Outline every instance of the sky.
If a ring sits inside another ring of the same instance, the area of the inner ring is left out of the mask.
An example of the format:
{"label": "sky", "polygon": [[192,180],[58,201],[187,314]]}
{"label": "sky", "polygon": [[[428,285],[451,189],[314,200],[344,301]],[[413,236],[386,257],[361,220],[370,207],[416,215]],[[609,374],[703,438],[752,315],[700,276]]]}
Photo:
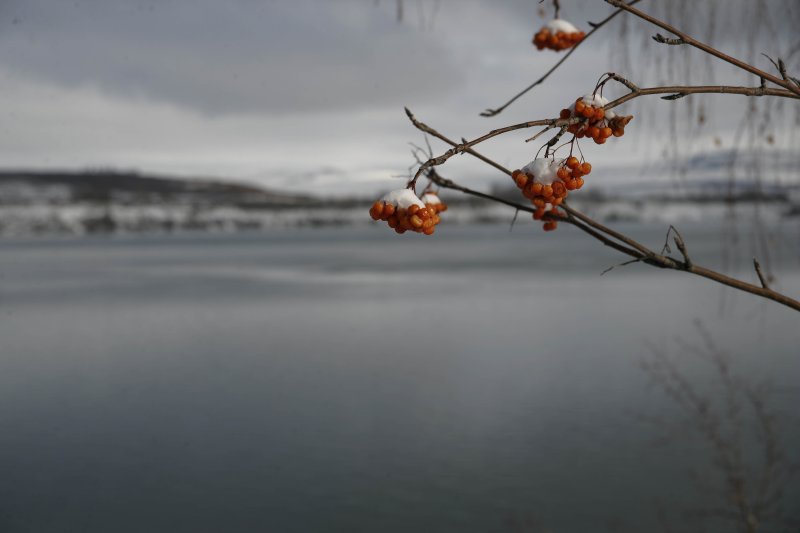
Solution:
{"label": "sky", "polygon": [[[544,84],[496,118],[479,117],[483,109],[497,106],[548,69],[560,57],[554,52],[538,52],[529,43],[534,32],[553,14],[549,3],[518,0],[403,0],[403,21],[397,21],[397,0],[236,0],[221,2],[214,0],[0,0],[0,166],[7,168],[109,168],[256,183],[265,187],[327,195],[371,194],[400,185],[412,162],[409,143],[424,145],[424,139],[409,123],[402,109],[407,105],[422,120],[453,138],[471,138],[511,123],[553,117],[575,97],[591,91],[600,74],[619,66],[619,58],[608,52],[618,29],[598,34]],[[587,159],[597,168],[639,164],[659,152],[644,132],[588,149]],[[533,132],[525,130],[485,143],[484,152],[515,169],[530,161],[540,146],[524,142]],[[451,160],[441,173],[471,185],[489,184],[501,178],[493,169],[464,156]],[[562,17],[587,30],[586,20],[599,20],[612,11],[602,0],[562,0]],[[697,141],[710,148],[711,134]],[[437,155],[448,147],[434,143]]]}

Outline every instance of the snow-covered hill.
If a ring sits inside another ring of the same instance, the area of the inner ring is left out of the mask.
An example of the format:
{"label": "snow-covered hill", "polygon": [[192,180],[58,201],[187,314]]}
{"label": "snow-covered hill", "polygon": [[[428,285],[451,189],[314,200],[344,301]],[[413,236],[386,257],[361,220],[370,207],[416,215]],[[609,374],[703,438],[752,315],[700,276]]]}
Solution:
{"label": "snow-covered hill", "polygon": [[[0,171],[0,236],[22,236],[36,234],[67,234],[197,231],[229,232],[280,227],[363,224],[371,222],[367,213],[371,198],[326,200],[312,197],[278,193],[253,186],[201,180],[185,180],[117,172],[46,172]],[[800,214],[800,200],[797,187],[772,188],[755,194],[752,189],[738,188],[735,196],[726,197],[716,192],[724,189],[706,187],[676,195],[651,187],[626,187],[623,193],[613,187],[604,190],[597,186],[570,199],[573,206],[601,220],[632,220],[673,222],[729,217],[735,209],[739,216],[750,216],[757,211],[762,222]],[[508,223],[514,216],[514,210],[504,205],[467,198],[458,194],[448,197],[452,207],[444,216],[446,223]],[[495,192],[518,200],[516,192],[503,189]]]}

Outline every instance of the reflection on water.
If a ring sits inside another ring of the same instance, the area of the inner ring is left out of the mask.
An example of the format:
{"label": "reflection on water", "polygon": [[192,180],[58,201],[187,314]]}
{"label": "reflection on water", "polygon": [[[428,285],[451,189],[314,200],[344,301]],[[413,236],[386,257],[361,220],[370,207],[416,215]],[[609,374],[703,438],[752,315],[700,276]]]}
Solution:
{"label": "reflection on water", "polygon": [[[719,344],[733,351],[739,369],[755,377],[769,377],[782,393],[774,399],[786,408],[796,402],[798,322],[794,312],[747,295],[729,295],[720,313],[720,287],[700,278],[633,265],[598,274],[621,258],[567,228],[555,238],[524,226],[511,233],[497,226],[446,228],[434,239],[394,237],[381,228],[294,231],[250,236],[91,239],[87,240],[0,242],[0,531],[504,531],[515,516],[535,516],[536,523],[556,531],[587,531],[608,524],[632,530],[655,523],[659,507],[678,510],[702,500],[686,477],[704,451],[693,439],[656,449],[653,432],[636,421],[638,412],[671,413],[668,400],[650,388],[637,365],[648,343],[668,348],[700,318]],[[718,228],[681,228],[698,263],[719,264]],[[774,268],[785,291],[800,294],[799,243],[789,238]],[[663,243],[663,229],[642,232],[649,245]],[[800,443],[797,431],[785,433],[791,451]]]}

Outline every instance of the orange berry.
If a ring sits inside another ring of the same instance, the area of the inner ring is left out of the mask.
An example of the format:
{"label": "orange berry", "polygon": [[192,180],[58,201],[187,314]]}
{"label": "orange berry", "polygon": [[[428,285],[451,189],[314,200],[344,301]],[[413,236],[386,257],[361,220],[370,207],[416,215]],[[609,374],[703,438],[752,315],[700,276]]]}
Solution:
{"label": "orange berry", "polygon": [[612,129],[612,128],[606,126],[601,130],[602,132],[602,136],[607,138],[611,136],[613,132]]}
{"label": "orange berry", "polygon": [[535,194],[533,191],[533,187],[531,183],[529,183],[522,189],[522,193],[525,198],[532,199]]}
{"label": "orange berry", "polygon": [[429,227],[425,228],[421,231],[426,235],[432,235],[435,231],[434,225]]}
{"label": "orange berry", "polygon": [[525,174],[519,173],[515,178],[515,182],[517,186],[517,187],[521,189],[525,187],[529,179]]}
{"label": "orange berry", "polygon": [[585,118],[589,118],[593,116],[594,114],[594,108],[591,106],[585,106],[582,112],[581,113]]}
{"label": "orange berry", "polygon": [[553,189],[551,185],[544,185],[542,189],[542,193],[541,194],[545,197],[552,197],[553,195]]}
{"label": "orange berry", "polygon": [[411,216],[409,220],[411,225],[415,228],[419,228],[423,225],[423,221],[420,217],[415,214]]}
{"label": "orange berry", "polygon": [[407,209],[407,211],[408,215],[412,215],[416,214],[419,210],[420,209],[418,205],[414,204],[411,204]]}
{"label": "orange berry", "polygon": [[566,119],[571,117],[571,111],[568,109],[562,109],[560,112],[560,118],[562,119]]}
{"label": "orange berry", "polygon": [[543,227],[544,231],[551,231],[556,229],[558,224],[554,221],[548,221],[544,223]]}
{"label": "orange berry", "polygon": [[564,198],[562,197],[557,197],[552,201],[553,206],[557,206],[561,204],[563,202]]}
{"label": "orange berry", "polygon": [[622,128],[614,128],[612,132],[613,136],[618,137],[620,137],[624,135],[624,129]]}
{"label": "orange berry", "polygon": [[535,206],[539,208],[544,208],[546,203],[543,197],[539,196],[537,196],[532,199],[532,204]]}
{"label": "orange berry", "polygon": [[560,167],[557,172],[557,177],[562,180],[563,180],[569,177],[569,173],[566,167]]}
{"label": "orange berry", "polygon": [[395,205],[391,204],[384,204],[383,213],[382,213],[384,217],[388,217],[393,215],[396,211]]}
{"label": "orange berry", "polygon": [[585,162],[580,165],[580,169],[582,173],[582,174],[586,175],[590,173],[592,169],[591,163]]}
{"label": "orange berry", "polygon": [[582,114],[582,113],[586,106],[582,100],[583,99],[578,99],[575,104],[575,110],[578,114]]}
{"label": "orange berry", "polygon": [[406,215],[406,210],[407,209],[398,207],[395,213],[399,220],[405,217]]}
{"label": "orange berry", "polygon": [[583,186],[584,182],[583,178],[578,177],[576,180],[576,188],[579,189]]}
{"label": "orange berry", "polygon": [[399,221],[396,215],[392,215],[387,218],[387,222],[390,228],[395,228],[398,226]]}
{"label": "orange berry", "polygon": [[605,117],[605,113],[603,108],[596,108],[594,114],[595,121],[596,120],[601,120]]}
{"label": "orange berry", "polygon": [[541,194],[543,189],[543,185],[541,183],[535,182],[534,182],[532,186],[532,192],[536,195]]}
{"label": "orange berry", "polygon": [[536,209],[536,210],[533,214],[533,219],[536,220],[541,220],[545,213],[545,211],[544,207],[540,207]]}
{"label": "orange berry", "polygon": [[572,178],[578,178],[583,176],[584,174],[580,166],[576,168],[575,168],[572,173]]}
{"label": "orange berry", "polygon": [[402,234],[406,232],[407,230],[404,228],[399,226],[394,228],[397,234]]}
{"label": "orange berry", "polygon": [[377,202],[370,208],[369,213],[370,215],[373,220],[378,220],[381,218],[382,210],[382,204],[379,202]]}
{"label": "orange berry", "polygon": [[587,136],[591,137],[592,139],[596,138],[600,135],[600,131],[597,127],[593,126],[592,126],[587,129]]}
{"label": "orange berry", "polygon": [[571,169],[573,169],[577,167],[580,163],[577,157],[571,156],[566,160],[566,166]]}
{"label": "orange berry", "polygon": [[553,182],[552,187],[553,195],[557,198],[563,197],[566,193],[566,189],[565,185],[561,182]]}

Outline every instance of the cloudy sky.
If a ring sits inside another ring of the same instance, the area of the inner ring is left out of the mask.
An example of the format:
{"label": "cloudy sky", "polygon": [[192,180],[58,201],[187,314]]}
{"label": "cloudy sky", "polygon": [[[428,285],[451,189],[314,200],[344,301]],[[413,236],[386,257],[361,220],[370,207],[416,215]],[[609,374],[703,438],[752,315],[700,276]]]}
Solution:
{"label": "cloudy sky", "polygon": [[[454,137],[473,137],[505,124],[553,116],[575,96],[591,91],[601,72],[619,69],[619,58],[607,51],[617,28],[580,49],[549,82],[496,118],[480,118],[479,111],[499,104],[532,81],[559,58],[554,52],[536,52],[529,39],[543,23],[536,0],[404,0],[403,21],[398,23],[396,0],[153,1],[125,0],[1,0],[0,7],[0,167],[70,168],[107,167],[255,182],[273,188],[332,193],[373,192],[388,188],[412,163],[408,142],[424,143],[402,113],[407,105],[423,120]],[[628,135],[586,156],[595,164],[642,161],[658,151],[641,136]],[[527,130],[486,144],[484,152],[515,168],[530,160],[538,147],[523,143]],[[562,16],[582,27],[611,11],[601,0],[562,0]],[[448,165],[445,174],[475,183],[498,178],[491,169],[464,157]],[[698,142],[710,146],[710,135]]]}

